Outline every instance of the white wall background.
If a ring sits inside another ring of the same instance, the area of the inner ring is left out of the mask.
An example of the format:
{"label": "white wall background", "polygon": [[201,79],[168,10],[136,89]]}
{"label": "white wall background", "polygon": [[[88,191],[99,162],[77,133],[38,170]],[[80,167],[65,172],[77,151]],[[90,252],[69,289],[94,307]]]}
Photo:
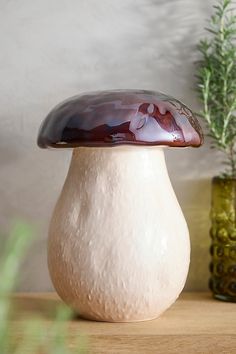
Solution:
{"label": "white wall background", "polygon": [[[0,225],[3,233],[7,231],[11,222],[16,218],[21,218],[35,226],[36,239],[22,268],[22,273],[19,289],[27,291],[46,291],[52,288],[47,269],[46,254],[47,229],[53,207],[59,194],[67,172],[71,152],[40,150],[36,145],[37,131],[42,120],[51,108],[63,99],[84,91],[117,88],[139,88],[159,90],[177,97],[195,110],[199,109],[193,88],[197,41],[204,32],[203,29],[212,10],[212,0],[35,0],[0,0],[0,194]],[[192,261],[186,289],[207,289],[208,269],[210,178],[218,172],[220,156],[211,150],[207,141],[205,147],[198,149],[170,150],[165,153],[171,179],[190,228],[192,247]]]}

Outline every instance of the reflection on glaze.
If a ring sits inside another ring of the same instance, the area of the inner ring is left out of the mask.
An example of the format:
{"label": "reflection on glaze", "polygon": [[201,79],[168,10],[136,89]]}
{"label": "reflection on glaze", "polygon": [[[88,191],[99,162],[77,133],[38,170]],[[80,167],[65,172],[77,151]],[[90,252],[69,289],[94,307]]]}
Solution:
{"label": "reflection on glaze", "polygon": [[202,132],[197,120],[186,106],[173,98],[157,92],[138,90],[114,90],[110,91],[103,91],[80,95],[69,99],[57,106],[52,110],[44,121],[41,127],[38,138],[38,145],[43,148],[49,147],[56,147],[100,146],[102,147],[122,144],[145,145],[190,146],[200,146],[203,141]]}

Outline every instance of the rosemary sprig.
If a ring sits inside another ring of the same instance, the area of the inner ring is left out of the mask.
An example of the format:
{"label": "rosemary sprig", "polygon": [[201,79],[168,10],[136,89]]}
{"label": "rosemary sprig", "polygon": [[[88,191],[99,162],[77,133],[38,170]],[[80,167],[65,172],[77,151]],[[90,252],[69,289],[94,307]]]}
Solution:
{"label": "rosemary sprig", "polygon": [[236,178],[236,46],[235,42],[236,36],[236,15],[233,13],[231,0],[221,0],[218,4],[214,6],[215,11],[209,22],[209,26],[206,30],[209,36],[199,42],[198,49],[201,54],[201,59],[198,63],[197,70],[197,91],[203,104],[203,108],[200,114],[205,120],[209,129],[209,134],[212,139],[212,147],[217,148],[225,154],[225,163],[229,166],[222,174],[226,177]]}

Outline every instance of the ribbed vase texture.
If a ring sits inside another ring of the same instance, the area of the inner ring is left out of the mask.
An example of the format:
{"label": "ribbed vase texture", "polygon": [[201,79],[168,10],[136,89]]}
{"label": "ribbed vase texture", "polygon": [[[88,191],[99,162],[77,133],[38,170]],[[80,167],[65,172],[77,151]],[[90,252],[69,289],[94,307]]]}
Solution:
{"label": "ribbed vase texture", "polygon": [[215,177],[212,181],[212,196],[211,219],[211,226],[210,233],[212,240],[210,251],[212,259],[211,258],[210,268],[211,276],[209,284],[215,298],[226,301],[231,301],[236,302],[236,219],[235,215],[236,209],[236,179]]}

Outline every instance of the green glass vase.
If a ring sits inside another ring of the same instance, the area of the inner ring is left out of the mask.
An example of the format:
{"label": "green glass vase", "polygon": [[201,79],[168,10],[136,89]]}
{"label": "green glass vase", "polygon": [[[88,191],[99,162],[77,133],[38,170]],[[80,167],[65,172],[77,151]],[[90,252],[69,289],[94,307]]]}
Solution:
{"label": "green glass vase", "polygon": [[214,297],[219,300],[236,302],[236,217],[236,179],[232,178],[228,178],[214,177],[212,181],[212,194],[211,217],[211,225],[210,234],[212,241],[210,249],[211,257],[210,269],[211,275],[209,285]]}

